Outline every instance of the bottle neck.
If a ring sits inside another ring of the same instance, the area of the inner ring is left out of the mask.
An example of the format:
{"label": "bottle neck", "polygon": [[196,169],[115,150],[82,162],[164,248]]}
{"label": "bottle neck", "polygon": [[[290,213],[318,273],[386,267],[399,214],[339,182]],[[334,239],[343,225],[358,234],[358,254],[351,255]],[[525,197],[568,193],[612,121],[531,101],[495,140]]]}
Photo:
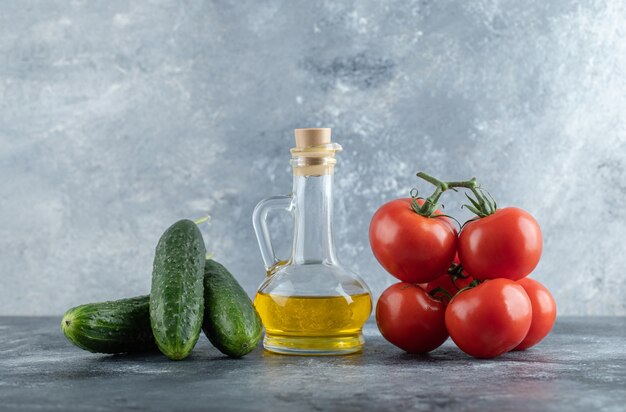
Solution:
{"label": "bottle neck", "polygon": [[296,264],[336,264],[332,224],[333,201],[332,194],[332,174],[325,174],[320,176],[294,176],[293,190],[295,203],[295,213],[294,235],[292,249],[292,261]]}

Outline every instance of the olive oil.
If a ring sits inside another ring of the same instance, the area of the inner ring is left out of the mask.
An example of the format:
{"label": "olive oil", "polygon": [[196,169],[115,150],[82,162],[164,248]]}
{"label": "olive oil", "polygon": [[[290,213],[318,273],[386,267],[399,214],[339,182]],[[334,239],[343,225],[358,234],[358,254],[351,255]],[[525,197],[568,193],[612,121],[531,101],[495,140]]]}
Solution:
{"label": "olive oil", "polygon": [[[293,355],[342,355],[360,351],[364,344],[362,329],[372,310],[371,294],[365,282],[353,271],[341,264],[335,253],[332,219],[333,208],[332,187],[336,154],[342,150],[340,145],[332,142],[330,129],[324,128],[295,129],[296,147],[291,149],[291,164],[293,168],[293,187],[290,195],[269,197],[260,201],[254,209],[252,220],[267,275],[258,289],[254,303],[266,330],[263,347],[270,352]],[[291,214],[293,225],[291,254],[282,259],[277,256],[273,247],[267,220],[270,212],[287,211]]]}
{"label": "olive oil", "polygon": [[261,293],[257,293],[254,304],[262,319],[266,330],[265,347],[271,350],[283,353],[289,353],[289,348],[297,348],[300,353],[304,350],[319,354],[331,354],[337,352],[355,352],[362,349],[363,341],[361,330],[371,313],[372,305],[369,292],[355,295],[335,296],[285,296]]}

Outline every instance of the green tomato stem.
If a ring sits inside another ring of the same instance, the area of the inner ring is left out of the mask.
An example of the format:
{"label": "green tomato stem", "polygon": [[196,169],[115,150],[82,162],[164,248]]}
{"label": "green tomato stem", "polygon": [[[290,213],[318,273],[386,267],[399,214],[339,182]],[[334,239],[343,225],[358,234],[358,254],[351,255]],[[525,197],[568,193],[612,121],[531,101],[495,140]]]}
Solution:
{"label": "green tomato stem", "polygon": [[435,298],[438,293],[442,294],[449,300],[453,299],[452,298],[452,295],[444,289],[442,287],[438,286],[431,291],[430,290],[429,295]]}
{"label": "green tomato stem", "polygon": [[481,284],[484,281],[477,280],[473,280],[470,284],[463,288],[458,291],[452,298],[450,302],[451,304],[454,299],[457,296],[463,292],[467,290],[469,290]]}
{"label": "green tomato stem", "polygon": [[439,200],[442,194],[449,189],[456,190],[456,188],[465,188],[475,191],[478,185],[475,178],[465,181],[458,181],[446,182],[436,178],[424,172],[418,172],[416,176],[434,185],[435,186],[435,190],[432,195],[424,199],[424,203],[420,206],[413,198],[412,208],[416,213],[426,217],[433,217],[439,205]]}

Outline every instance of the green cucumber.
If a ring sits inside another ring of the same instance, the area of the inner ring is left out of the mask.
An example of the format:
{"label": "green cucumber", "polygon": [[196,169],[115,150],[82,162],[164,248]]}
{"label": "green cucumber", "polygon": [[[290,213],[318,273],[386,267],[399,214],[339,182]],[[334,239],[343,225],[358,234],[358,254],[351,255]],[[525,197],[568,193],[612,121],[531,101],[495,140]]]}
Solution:
{"label": "green cucumber", "polygon": [[188,356],[198,340],[202,323],[204,302],[203,289],[203,276],[206,251],[201,233],[195,224],[189,220],[181,220],[169,227],[161,237],[157,246],[154,260],[150,301],[150,320],[154,337],[161,352],[172,360],[181,360]]}
{"label": "green cucumber", "polygon": [[96,353],[127,353],[151,351],[157,348],[151,329],[149,313],[149,297],[144,295],[139,297],[96,303],[86,304],[69,309],[64,315],[61,324],[63,333],[70,342],[85,350]]}
{"label": "green cucumber", "polygon": [[235,279],[223,265],[213,260],[206,260],[204,274],[204,292],[205,306],[204,311],[203,332],[214,346],[223,353],[231,357],[241,357],[252,351],[257,345],[262,335],[262,325],[260,317],[246,293]]}

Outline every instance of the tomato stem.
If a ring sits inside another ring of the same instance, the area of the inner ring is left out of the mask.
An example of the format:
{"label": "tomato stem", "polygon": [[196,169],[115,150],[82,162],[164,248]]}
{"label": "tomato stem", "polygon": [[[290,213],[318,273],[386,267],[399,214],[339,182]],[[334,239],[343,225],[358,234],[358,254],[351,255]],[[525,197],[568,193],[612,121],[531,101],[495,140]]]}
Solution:
{"label": "tomato stem", "polygon": [[434,298],[436,298],[437,293],[442,294],[449,300],[450,300],[452,299],[452,295],[442,287],[438,286],[428,293],[428,294]]}
{"label": "tomato stem", "polygon": [[478,186],[475,178],[465,181],[458,181],[446,182],[436,178],[424,172],[418,172],[416,176],[434,185],[435,186],[435,190],[432,195],[424,199],[424,202],[421,206],[417,201],[417,196],[412,196],[412,208],[416,213],[426,217],[432,217],[436,215],[435,212],[440,205],[438,203],[441,196],[444,192],[450,189],[456,191],[456,188],[466,188],[475,191]]}
{"label": "tomato stem", "polygon": [[465,291],[473,288],[481,284],[483,281],[475,279],[471,282],[465,287],[461,289],[452,297],[451,301],[457,296],[461,293]]}
{"label": "tomato stem", "polygon": [[461,289],[456,283],[456,280],[461,279],[465,279],[469,277],[463,274],[464,269],[461,264],[456,264],[458,263],[453,262],[448,270],[448,274],[451,278],[451,281],[454,286],[457,290],[457,291]]}
{"label": "tomato stem", "polygon": [[463,268],[461,264],[456,264],[458,263],[453,262],[448,270],[448,274],[457,278],[464,279],[468,277],[463,274],[464,269]]}
{"label": "tomato stem", "polygon": [[[477,182],[475,177],[465,181],[443,181],[424,172],[418,172],[416,176],[430,183],[435,186],[435,191],[428,198],[417,197],[417,190],[414,196],[411,192],[412,201],[411,205],[414,212],[425,217],[433,217],[442,215],[434,212],[442,205],[438,203],[443,193],[449,189],[456,191],[458,187],[470,190],[474,196],[472,197],[466,193],[465,194],[470,203],[462,205],[473,213],[479,218],[486,217],[496,212],[497,208],[497,203],[491,194],[486,190],[480,187]],[[424,200],[422,206],[417,202],[418,198]]]}

